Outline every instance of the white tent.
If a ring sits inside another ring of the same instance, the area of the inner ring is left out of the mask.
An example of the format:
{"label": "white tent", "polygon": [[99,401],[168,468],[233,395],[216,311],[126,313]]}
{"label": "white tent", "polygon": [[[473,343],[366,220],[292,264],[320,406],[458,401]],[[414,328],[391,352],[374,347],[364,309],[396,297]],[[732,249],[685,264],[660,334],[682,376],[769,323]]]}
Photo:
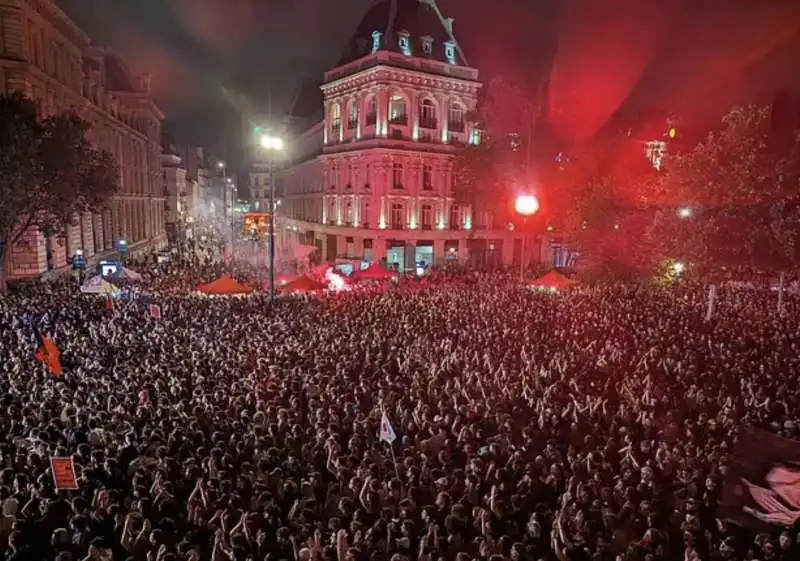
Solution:
{"label": "white tent", "polygon": [[100,276],[95,276],[86,280],[80,288],[80,292],[88,294],[98,294],[100,295],[111,294],[118,291],[117,287],[104,279]]}

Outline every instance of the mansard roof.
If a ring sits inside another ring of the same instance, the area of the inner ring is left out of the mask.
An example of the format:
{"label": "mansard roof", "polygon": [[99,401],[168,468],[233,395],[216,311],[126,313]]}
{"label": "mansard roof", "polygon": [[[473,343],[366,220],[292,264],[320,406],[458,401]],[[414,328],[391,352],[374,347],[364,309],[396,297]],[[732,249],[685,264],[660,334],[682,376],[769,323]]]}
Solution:
{"label": "mansard roof", "polygon": [[[454,33],[453,21],[441,13],[434,0],[380,0],[367,11],[348,44],[342,57],[337,66],[346,64],[373,52],[377,33],[378,49],[403,52],[400,42],[400,33],[408,33],[408,49],[404,54],[417,57],[449,62],[445,53],[445,45],[452,40]],[[455,63],[461,65],[468,65],[456,48]],[[425,49],[425,41],[430,43],[430,50]]]}

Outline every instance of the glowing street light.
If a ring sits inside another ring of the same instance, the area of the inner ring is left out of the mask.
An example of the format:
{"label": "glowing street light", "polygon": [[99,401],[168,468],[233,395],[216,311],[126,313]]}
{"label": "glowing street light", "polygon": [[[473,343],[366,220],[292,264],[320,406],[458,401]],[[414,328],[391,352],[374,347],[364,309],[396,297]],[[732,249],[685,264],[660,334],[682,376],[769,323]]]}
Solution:
{"label": "glowing street light", "polygon": [[[523,224],[527,219],[527,218],[536,214],[540,207],[538,198],[530,194],[516,196],[515,205],[515,211],[523,217]],[[526,246],[526,238],[524,230],[522,236],[520,275],[521,280],[524,280],[525,268]]]}
{"label": "glowing street light", "polygon": [[515,207],[516,212],[524,217],[528,217],[537,213],[540,207],[538,199],[533,195],[520,195],[516,198]]}
{"label": "glowing street light", "polygon": [[[269,209],[270,217],[268,225],[269,273],[269,285],[270,299],[274,299],[275,293],[275,208],[275,182],[273,166],[270,161],[269,168]],[[284,148],[284,141],[279,137],[266,134],[261,134],[259,141],[260,145],[264,150],[274,152],[281,152]]]}
{"label": "glowing street light", "polygon": [[675,262],[672,267],[674,272],[679,275],[683,273],[685,270],[685,264],[682,262]]}
{"label": "glowing street light", "polygon": [[220,160],[216,164],[218,169],[224,169],[226,165],[225,162]]}
{"label": "glowing street light", "polygon": [[693,213],[692,209],[689,207],[682,207],[678,209],[677,213],[679,217],[683,219],[687,219],[692,217]]}
{"label": "glowing street light", "polygon": [[284,146],[283,140],[281,138],[263,134],[260,139],[260,144],[263,149],[270,150],[279,151],[283,150]]}

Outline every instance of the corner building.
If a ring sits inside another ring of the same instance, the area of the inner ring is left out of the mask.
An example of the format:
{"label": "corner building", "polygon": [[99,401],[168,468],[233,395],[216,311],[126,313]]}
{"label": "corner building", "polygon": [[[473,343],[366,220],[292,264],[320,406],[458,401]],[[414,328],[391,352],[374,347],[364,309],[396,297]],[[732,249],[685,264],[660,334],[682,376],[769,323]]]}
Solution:
{"label": "corner building", "polygon": [[119,239],[126,239],[131,254],[166,246],[165,221],[165,198],[162,186],[160,155],[161,122],[164,117],[152,100],[149,76],[134,77],[120,57],[112,52],[92,45],[88,36],[51,0],[0,0],[0,94],[21,91],[39,103],[42,118],[71,110],[93,124],[88,137],[95,146],[111,152],[118,165],[120,189],[105,212],[75,217],[75,224],[68,227],[64,236],[47,238],[36,229],[29,229],[10,251],[10,278],[36,277],[50,269],[65,267],[69,259],[79,249],[89,258],[113,252]]}
{"label": "corner building", "polygon": [[454,158],[459,147],[480,141],[479,131],[473,129],[467,115],[475,108],[480,87],[479,71],[468,66],[452,34],[452,22],[440,17],[437,7],[420,0],[386,0],[373,7],[364,18],[339,65],[325,74],[322,86],[324,119],[290,142],[286,148],[294,163],[277,174],[276,189],[282,205],[278,207],[279,243],[285,247],[297,243],[317,245],[322,262],[343,258],[383,260],[400,268],[413,268],[416,261],[440,265],[448,260],[475,261],[490,265],[510,264],[519,259],[521,240],[505,227],[493,228],[469,207],[457,205],[452,196]]}

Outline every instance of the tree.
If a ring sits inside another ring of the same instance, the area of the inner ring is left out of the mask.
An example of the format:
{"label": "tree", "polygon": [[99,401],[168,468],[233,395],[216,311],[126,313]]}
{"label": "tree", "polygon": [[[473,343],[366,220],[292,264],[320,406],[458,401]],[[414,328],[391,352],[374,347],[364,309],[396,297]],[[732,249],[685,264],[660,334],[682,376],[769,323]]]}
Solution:
{"label": "tree", "polygon": [[466,117],[482,134],[478,143],[465,145],[457,152],[454,167],[454,198],[458,204],[469,205],[477,212],[483,212],[493,217],[496,224],[509,222],[513,216],[513,202],[515,194],[523,184],[526,190],[531,182],[531,140],[541,112],[542,88],[530,90],[519,80],[505,76],[498,76],[491,80],[479,103],[477,110]]}
{"label": "tree", "polygon": [[36,227],[47,235],[59,234],[82,213],[102,210],[118,189],[116,164],[110,153],[92,147],[86,137],[90,124],[70,112],[39,120],[36,104],[18,93],[0,97],[0,120],[4,125],[0,130],[0,266],[0,291],[5,292],[9,251],[29,228]]}
{"label": "tree", "polygon": [[739,268],[772,273],[784,271],[800,264],[798,245],[800,241],[800,142],[796,136],[778,137],[772,129],[771,111],[769,107],[750,106],[733,108],[723,119],[721,130],[711,133],[690,152],[667,157],[662,179],[653,184],[654,190],[648,194],[650,200],[662,208],[649,233],[650,239],[663,256],[690,260],[704,269]]}

